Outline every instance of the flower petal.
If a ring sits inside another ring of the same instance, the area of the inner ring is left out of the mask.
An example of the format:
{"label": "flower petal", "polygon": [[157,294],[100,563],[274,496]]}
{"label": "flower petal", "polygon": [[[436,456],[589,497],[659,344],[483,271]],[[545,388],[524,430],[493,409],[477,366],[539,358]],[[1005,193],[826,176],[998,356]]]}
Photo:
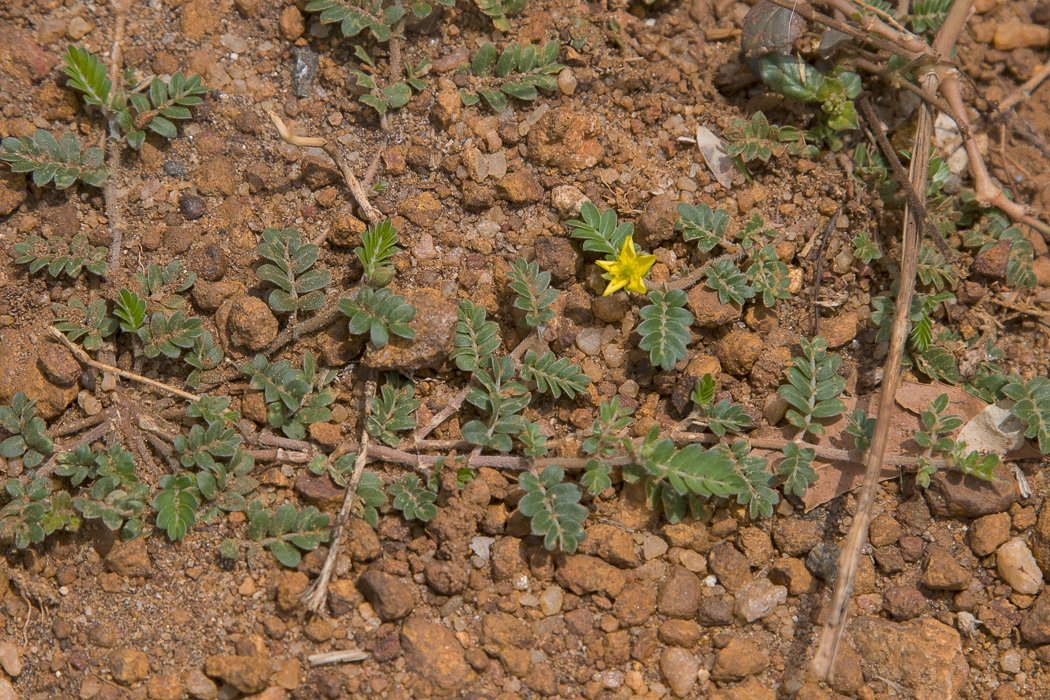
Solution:
{"label": "flower petal", "polygon": [[620,278],[613,278],[609,283],[603,293],[603,296],[608,296],[623,288],[627,285],[627,280]]}

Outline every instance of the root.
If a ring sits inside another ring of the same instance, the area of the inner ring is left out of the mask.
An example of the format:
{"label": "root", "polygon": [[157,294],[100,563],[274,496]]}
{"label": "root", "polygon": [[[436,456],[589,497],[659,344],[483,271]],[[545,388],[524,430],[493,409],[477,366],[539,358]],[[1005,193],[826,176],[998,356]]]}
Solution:
{"label": "root", "polygon": [[382,220],[383,216],[369,201],[365,190],[335,145],[328,140],[318,137],[306,137],[293,135],[277,114],[267,109],[267,113],[282,139],[289,144],[301,147],[320,147],[333,161],[341,171],[346,185],[356,203],[370,223],[374,224]]}

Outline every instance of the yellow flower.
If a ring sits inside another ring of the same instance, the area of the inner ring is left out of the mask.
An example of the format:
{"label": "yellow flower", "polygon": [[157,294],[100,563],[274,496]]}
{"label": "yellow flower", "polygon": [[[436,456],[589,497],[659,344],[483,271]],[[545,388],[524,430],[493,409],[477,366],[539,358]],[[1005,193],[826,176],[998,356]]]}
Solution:
{"label": "yellow flower", "polygon": [[602,296],[607,296],[621,289],[642,294],[646,293],[644,278],[656,260],[655,255],[638,255],[631,236],[627,236],[617,257],[612,260],[597,261],[597,265],[606,271],[603,277],[610,281]]}

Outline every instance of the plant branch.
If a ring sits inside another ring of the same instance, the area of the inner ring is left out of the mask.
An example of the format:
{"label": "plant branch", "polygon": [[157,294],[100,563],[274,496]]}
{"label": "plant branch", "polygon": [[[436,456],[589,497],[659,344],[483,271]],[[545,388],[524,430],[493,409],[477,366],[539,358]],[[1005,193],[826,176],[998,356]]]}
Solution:
{"label": "plant branch", "polygon": [[1001,102],[996,110],[989,118],[989,123],[994,123],[1000,120],[1017,105],[1030,98],[1037,87],[1050,76],[1050,59],[1034,73],[1030,79],[1016,89]]}
{"label": "plant branch", "polygon": [[[881,19],[875,13],[863,15],[857,22],[865,33],[880,37],[897,46],[902,50],[918,55],[930,52],[927,46],[922,38],[902,28],[895,28]],[[845,17],[857,17],[856,7],[848,0],[820,0],[820,3],[841,12]]]}
{"label": "plant branch", "polygon": [[[395,448],[371,442],[367,446],[368,457],[377,461],[411,467],[426,471],[440,460],[449,461],[450,453],[472,451],[475,446],[466,440],[432,440],[406,441]],[[532,460],[522,457],[503,455],[479,454],[471,458],[471,465],[514,471],[528,470],[533,466],[539,469],[549,466],[557,466],[569,471],[583,471],[593,458],[555,457]],[[857,462],[864,456],[859,452],[777,437],[753,437],[748,440],[754,449],[781,451],[790,441],[802,448],[813,449],[817,458],[832,462]],[[268,433],[261,433],[239,426],[249,441],[255,444],[277,447],[277,453],[284,449],[296,462],[309,460],[309,454],[316,449],[311,442],[286,438]],[[711,433],[676,430],[668,436],[678,445],[697,443],[711,445],[724,444],[728,441]],[[902,454],[886,454],[884,464],[907,468],[918,466],[918,457]],[[633,463],[630,454],[603,461],[610,467],[621,467]],[[360,449],[359,443],[348,443],[339,446],[342,451],[353,452]],[[932,462],[935,467],[947,467],[947,463],[942,460]],[[631,442],[637,448],[645,439],[637,438]],[[453,453],[452,458],[467,455]]]}
{"label": "plant branch", "polygon": [[288,327],[277,336],[264,350],[264,354],[271,355],[281,349],[289,343],[295,341],[301,337],[321,330],[336,322],[343,315],[337,305],[332,308],[297,324]]}
{"label": "plant branch", "polygon": [[149,386],[194,402],[199,401],[199,396],[133,372],[127,371],[111,365],[94,360],[83,349],[70,342],[57,328],[49,327],[49,334],[58,340],[69,349],[80,363],[102,371],[112,373],[130,380]]}
{"label": "plant branch", "polygon": [[329,584],[335,565],[344,531],[354,507],[359,483],[369,455],[369,434],[367,430],[367,423],[370,412],[372,398],[376,390],[376,382],[373,371],[369,370],[366,375],[362,410],[360,414],[360,435],[358,451],[350,481],[347,485],[343,502],[333,527],[332,537],[324,564],[317,580],[303,595],[303,601],[307,609],[314,614],[319,613],[326,604]]}
{"label": "plant branch", "polygon": [[[808,20],[839,31],[863,42],[869,43],[893,55],[901,56],[909,60],[919,56],[929,55],[929,48],[918,38],[918,43],[911,39],[899,42],[895,40],[891,40],[879,34],[868,33],[849,24],[814,9],[811,4],[802,0],[768,0],[773,4],[792,11]],[[891,33],[900,34],[895,30],[883,24]],[[848,14],[856,14],[853,10]]]}
{"label": "plant branch", "polygon": [[[978,201],[988,206],[999,208],[1014,222],[1027,224],[1040,233],[1046,241],[1050,241],[1050,226],[1029,215],[1027,207],[1017,202],[1010,200],[990,176],[976,140],[971,137],[963,139],[969,166],[974,181],[975,195]],[[957,71],[952,70],[945,74],[940,85],[940,90],[945,99],[955,110],[963,121],[959,128],[971,129],[962,99],[960,82]]]}
{"label": "plant branch", "polygon": [[112,413],[108,413],[105,421],[97,425],[93,429],[78,436],[70,441],[64,442],[61,446],[57,446],[49,459],[34,472],[37,477],[51,477],[58,465],[57,459],[59,455],[76,449],[81,445],[89,445],[103,438],[113,430],[112,419]]}

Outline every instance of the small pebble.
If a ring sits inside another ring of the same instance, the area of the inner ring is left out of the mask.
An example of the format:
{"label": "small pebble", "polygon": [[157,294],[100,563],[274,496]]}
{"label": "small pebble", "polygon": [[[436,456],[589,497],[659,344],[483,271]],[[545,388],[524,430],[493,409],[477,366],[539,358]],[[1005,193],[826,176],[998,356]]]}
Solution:
{"label": "small pebble", "polygon": [[624,363],[626,354],[623,348],[619,345],[609,344],[602,349],[602,356],[610,367],[621,367]]}
{"label": "small pebble", "polygon": [[640,388],[636,381],[629,379],[620,385],[618,392],[622,395],[629,398],[633,398],[637,396]]}
{"label": "small pebble", "polygon": [[474,554],[482,560],[487,562],[490,559],[491,549],[495,541],[494,537],[476,536],[470,542],[470,547]]}
{"label": "small pebble", "polygon": [[999,575],[1004,580],[1018,593],[1025,595],[1036,595],[1043,587],[1043,576],[1036,560],[1026,542],[1022,538],[1016,537],[999,547],[996,554],[996,564]]}
{"label": "small pebble", "polygon": [[541,611],[547,616],[552,616],[557,614],[561,611],[563,602],[564,594],[563,590],[560,586],[552,585],[541,594],[539,601]]}
{"label": "small pebble", "polygon": [[642,544],[643,548],[643,555],[647,561],[652,560],[661,556],[667,552],[668,548],[668,543],[663,539],[655,535],[646,535]]}
{"label": "small pebble", "polygon": [[179,206],[181,214],[188,220],[195,220],[201,218],[205,213],[205,202],[200,196],[185,194],[179,199]]}
{"label": "small pebble", "polygon": [[1019,653],[1016,649],[1011,649],[1004,652],[1000,658],[1000,666],[1004,672],[1014,674],[1019,673],[1021,669],[1021,657]]}
{"label": "small pebble", "polygon": [[168,160],[163,163],[162,168],[164,173],[172,177],[182,178],[186,177],[186,171],[184,166],[180,162]]}
{"label": "small pebble", "polygon": [[809,553],[806,558],[806,567],[813,575],[825,581],[833,581],[837,573],[839,556],[839,548],[832,544],[822,542],[816,545]]}
{"label": "small pebble", "polygon": [[23,666],[19,649],[16,645],[8,641],[0,642],[0,666],[11,678],[15,678],[21,674]]}
{"label": "small pebble", "polygon": [[584,328],[577,334],[576,341],[577,346],[585,355],[592,356],[597,355],[601,348],[601,333],[599,329],[595,328]]}
{"label": "small pebble", "polygon": [[85,370],[79,374],[79,382],[82,388],[93,393],[96,388],[96,374],[91,370]]}
{"label": "small pebble", "polygon": [[776,606],[786,601],[787,595],[786,587],[772,584],[768,579],[759,578],[745,587],[738,595],[736,601],[736,614],[749,623],[767,617],[775,610]]}
{"label": "small pebble", "polygon": [[574,94],[577,88],[578,82],[571,67],[566,67],[561,70],[557,77],[556,82],[559,90],[565,95],[570,96]]}
{"label": "small pebble", "polygon": [[77,400],[78,404],[87,416],[94,416],[101,412],[102,408],[100,403],[93,395],[86,391],[81,391],[78,395]]}
{"label": "small pebble", "polygon": [[105,373],[102,377],[99,387],[103,392],[112,392],[116,390],[117,386],[116,375],[109,373]]}
{"label": "small pebble", "polygon": [[685,568],[694,573],[703,573],[706,569],[706,558],[701,554],[692,550],[683,550],[680,555],[680,562]]}
{"label": "small pebble", "polygon": [[301,98],[308,98],[312,95],[314,81],[318,70],[319,60],[317,53],[307,47],[303,46],[293,48],[295,58],[292,71],[293,90],[296,97]]}
{"label": "small pebble", "polygon": [[236,35],[228,33],[222,35],[221,40],[222,43],[226,48],[235,53],[242,54],[248,50],[249,46],[248,42],[244,39]]}
{"label": "small pebble", "polygon": [[76,41],[81,39],[93,30],[94,26],[81,17],[77,16],[72,18],[68,23],[66,33],[71,40]]}

